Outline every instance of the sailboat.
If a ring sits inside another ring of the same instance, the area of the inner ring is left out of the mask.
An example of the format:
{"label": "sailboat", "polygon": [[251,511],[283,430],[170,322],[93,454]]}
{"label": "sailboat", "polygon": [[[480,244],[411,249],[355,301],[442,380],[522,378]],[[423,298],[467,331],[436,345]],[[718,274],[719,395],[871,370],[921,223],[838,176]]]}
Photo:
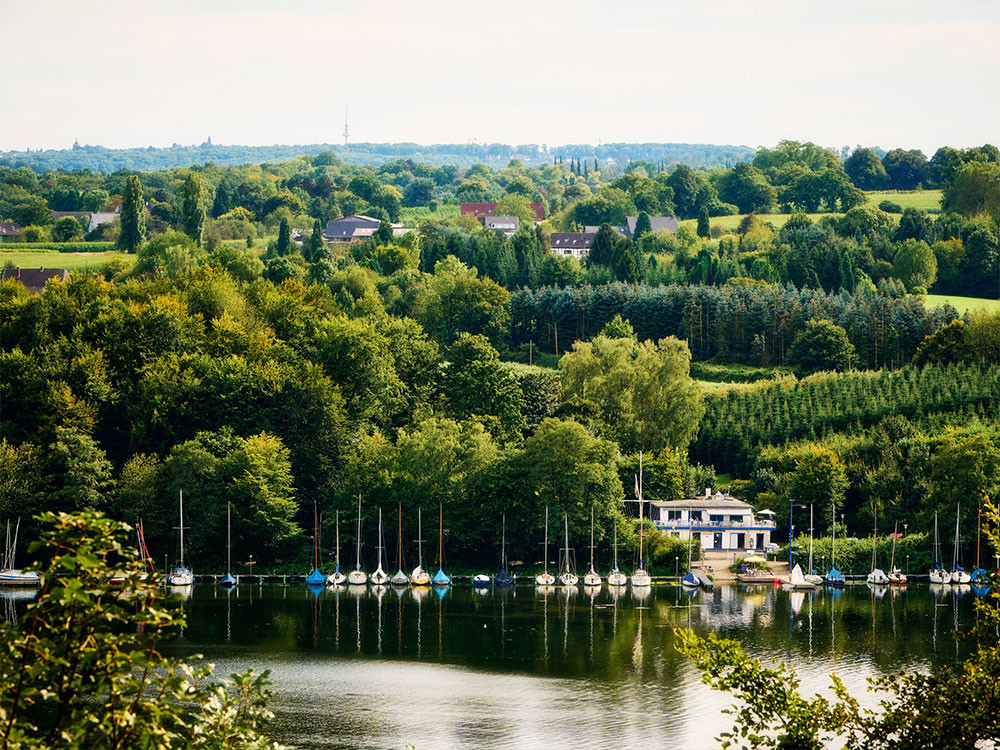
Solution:
{"label": "sailboat", "polygon": [[340,564],[340,545],[339,522],[339,509],[335,517],[336,530],[335,571],[327,577],[327,584],[335,586],[343,585],[347,580],[347,576],[341,571]]}
{"label": "sailboat", "polygon": [[890,570],[888,577],[890,585],[897,586],[905,586],[907,583],[907,576],[895,566],[895,554],[898,537],[898,520],[894,527],[893,542],[890,565]]}
{"label": "sailboat", "polygon": [[179,506],[180,556],[179,565],[171,570],[167,578],[167,584],[173,586],[188,586],[192,585],[194,581],[192,571],[184,566],[184,539],[183,502],[183,490],[179,491]]}
{"label": "sailboat", "polygon": [[377,569],[368,577],[371,583],[376,586],[385,585],[389,580],[388,574],[383,570],[382,565],[383,536],[382,525],[382,511],[380,507],[379,512],[379,519],[377,543]]}
{"label": "sailboat", "polygon": [[962,567],[959,563],[960,541],[960,505],[956,504],[956,524],[954,548],[953,559],[953,568],[951,576],[951,583],[956,584],[967,584],[971,582],[971,577]]}
{"label": "sailboat", "polygon": [[[138,555],[138,559],[141,560],[143,570],[139,574],[138,581],[147,581],[149,573],[153,570],[152,561],[145,544],[142,521],[138,518],[134,527],[136,538],[136,547]],[[120,584],[125,582],[126,578],[126,571],[120,571],[115,573],[108,579],[110,584]]]}
{"label": "sailboat", "polygon": [[817,586],[822,585],[823,581],[823,577],[816,573],[813,567],[813,539],[814,535],[813,514],[813,504],[810,504],[810,541],[808,563],[808,571],[804,576],[805,580]]}
{"label": "sailboat", "polygon": [[824,581],[827,586],[834,588],[843,588],[845,585],[845,580],[843,575],[835,566],[836,522],[836,512],[835,505],[831,504],[831,567],[826,576]]}
{"label": "sailboat", "polygon": [[7,522],[6,541],[3,560],[0,569],[0,585],[15,586],[39,586],[42,580],[40,573],[33,571],[25,571],[14,568],[14,562],[17,538],[19,529],[20,519],[17,520],[13,536],[11,534],[10,521]]}
{"label": "sailboat", "polygon": [[881,586],[888,585],[889,580],[885,573],[876,566],[877,544],[877,507],[873,505],[873,545],[872,570],[868,575],[866,579],[867,583],[874,586]]}
{"label": "sailboat", "polygon": [[314,501],[314,552],[313,567],[306,579],[307,586],[323,586],[326,581],[326,577],[319,571],[318,560],[319,555],[318,550],[319,546],[318,541],[319,533],[317,507]]}
{"label": "sailboat", "polygon": [[950,572],[943,568],[941,564],[940,545],[938,531],[938,515],[935,511],[934,534],[934,567],[929,574],[930,584],[945,584],[951,582],[951,576]]}
{"label": "sailboat", "polygon": [[550,574],[547,569],[548,520],[548,505],[546,505],[545,514],[545,532],[543,548],[543,572],[535,576],[535,583],[539,586],[552,586],[555,582],[555,577]]}
{"label": "sailboat", "polygon": [[683,577],[681,581],[682,586],[691,589],[700,588],[701,582],[699,578],[694,573],[692,569],[693,523],[691,517],[691,509],[688,510],[689,530],[688,559],[688,571]]}
{"label": "sailboat", "polygon": [[584,586],[591,587],[601,585],[601,577],[596,571],[594,565],[594,509],[592,505],[591,514],[590,556],[590,565],[588,573],[584,577]]}
{"label": "sailboat", "polygon": [[398,507],[397,564],[398,568],[396,573],[391,577],[390,582],[393,586],[400,587],[408,585],[410,579],[402,570],[403,561],[402,556],[402,537],[401,514],[401,502]]}
{"label": "sailboat", "polygon": [[499,572],[495,575],[493,580],[496,585],[501,586],[509,586],[513,584],[516,579],[507,571],[507,561],[505,547],[505,512],[502,517],[502,535],[501,558],[501,567]]}
{"label": "sailboat", "polygon": [[793,568],[790,575],[790,580],[785,586],[794,590],[811,590],[816,588],[817,584],[808,580],[803,573],[800,565],[796,564]]}
{"label": "sailboat", "polygon": [[562,586],[567,587],[575,587],[578,583],[579,579],[577,575],[572,572],[571,557],[571,549],[569,548],[568,531],[568,514],[564,514],[565,546],[563,549],[564,556],[563,563],[563,569],[559,576],[559,580]]}
{"label": "sailboat", "polygon": [[367,581],[368,577],[366,573],[362,570],[360,558],[361,534],[362,523],[361,518],[361,496],[359,492],[358,499],[358,512],[357,523],[356,546],[356,564],[355,569],[348,574],[348,583],[354,585],[364,585]]}
{"label": "sailboat", "polygon": [[642,532],[643,528],[644,512],[642,488],[643,473],[642,462],[642,452],[640,452],[640,465],[639,476],[637,482],[638,489],[637,493],[639,504],[639,553],[638,566],[633,572],[631,579],[631,584],[633,588],[643,588],[651,586],[651,579],[648,573],[643,566],[643,539]]}
{"label": "sailboat", "polygon": [[227,503],[227,573],[219,580],[219,584],[223,586],[233,586],[237,585],[238,581],[231,571],[231,503]]}
{"label": "sailboat", "polygon": [[[977,535],[976,558],[976,567],[970,577],[971,582],[975,585],[978,584],[979,588],[991,585],[991,580],[989,575],[985,570],[980,567],[981,522],[982,516],[982,508],[980,507],[977,520]],[[977,595],[981,595],[977,589]]]}
{"label": "sailboat", "polygon": [[627,576],[619,570],[618,563],[617,517],[617,515],[614,520],[613,564],[613,568],[607,577],[609,587],[624,587],[627,583]]}
{"label": "sailboat", "polygon": [[431,581],[434,586],[441,587],[449,586],[451,583],[451,578],[443,571],[444,561],[443,534],[443,503],[439,503],[439,539],[438,556],[439,566],[438,570],[432,578]]}
{"label": "sailboat", "polygon": [[418,508],[418,565],[411,573],[410,578],[411,584],[415,586],[429,586],[431,582],[430,576],[422,567],[422,510]]}

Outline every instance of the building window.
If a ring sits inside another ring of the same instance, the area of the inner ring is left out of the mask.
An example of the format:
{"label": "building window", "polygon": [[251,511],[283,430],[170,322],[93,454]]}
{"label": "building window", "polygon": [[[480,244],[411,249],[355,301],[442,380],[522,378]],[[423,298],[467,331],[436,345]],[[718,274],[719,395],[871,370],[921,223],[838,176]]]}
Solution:
{"label": "building window", "polygon": [[720,524],[724,522],[724,515],[711,515],[710,520],[713,524],[717,523]]}
{"label": "building window", "polygon": [[702,511],[690,511],[690,517],[689,515],[691,521],[702,521]]}
{"label": "building window", "polygon": [[682,516],[682,512],[677,510],[667,510],[667,520],[672,521],[679,521]]}

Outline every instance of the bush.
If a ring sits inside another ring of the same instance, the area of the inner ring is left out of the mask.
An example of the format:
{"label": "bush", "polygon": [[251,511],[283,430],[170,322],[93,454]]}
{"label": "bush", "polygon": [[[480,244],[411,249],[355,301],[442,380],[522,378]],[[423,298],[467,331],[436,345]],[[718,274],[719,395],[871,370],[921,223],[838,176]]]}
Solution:
{"label": "bush", "polygon": [[[6,687],[0,695],[0,745],[25,749],[44,748],[232,748],[278,748],[258,731],[272,716],[266,708],[268,673],[255,675],[252,670],[224,682],[212,681],[212,666],[197,661],[163,657],[162,640],[185,626],[183,610],[167,604],[169,597],[156,573],[145,577],[134,545],[129,542],[130,527],[92,512],[75,515],[46,513],[36,518],[43,526],[41,541],[32,544],[29,552],[47,561],[42,591],[21,620],[0,622],[0,681]],[[124,583],[108,586],[108,578],[121,574]]]}
{"label": "bush", "polygon": [[36,225],[29,225],[23,229],[22,235],[25,242],[35,245],[39,243],[51,240],[50,234],[47,228]]}
{"label": "bush", "polygon": [[899,204],[889,200],[883,200],[878,205],[879,209],[887,213],[901,214],[903,211],[903,207]]}

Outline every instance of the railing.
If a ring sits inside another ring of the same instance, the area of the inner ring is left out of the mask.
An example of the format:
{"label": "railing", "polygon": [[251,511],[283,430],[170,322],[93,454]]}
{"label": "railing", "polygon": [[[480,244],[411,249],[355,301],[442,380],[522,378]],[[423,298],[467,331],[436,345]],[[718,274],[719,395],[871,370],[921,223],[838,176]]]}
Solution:
{"label": "railing", "polygon": [[772,529],[776,528],[776,522],[759,519],[751,522],[733,521],[715,521],[661,520],[653,521],[658,528],[665,528],[681,530],[690,528],[694,529],[717,528],[751,528]]}

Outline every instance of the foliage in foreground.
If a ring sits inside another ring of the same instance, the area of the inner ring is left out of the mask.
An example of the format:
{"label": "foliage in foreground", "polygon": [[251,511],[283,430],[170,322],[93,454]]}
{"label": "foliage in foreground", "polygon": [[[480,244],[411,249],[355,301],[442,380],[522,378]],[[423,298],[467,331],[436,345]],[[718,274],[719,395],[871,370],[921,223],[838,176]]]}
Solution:
{"label": "foliage in foreground", "polygon": [[[869,680],[869,690],[882,695],[878,710],[863,709],[836,675],[831,675],[833,698],[803,696],[799,690],[800,682],[794,670],[782,663],[775,669],[765,668],[759,659],[749,657],[738,642],[711,635],[705,639],[686,629],[676,629],[681,649],[701,671],[703,681],[715,688],[731,692],[740,703],[730,711],[737,717],[733,731],[718,737],[723,747],[802,749],[823,748],[838,740],[847,748],[908,750],[930,748],[945,750],[971,748],[981,741],[1000,741],[1000,646],[997,641],[997,630],[1000,626],[1000,576],[994,576],[994,590],[989,596],[976,601],[975,629],[962,635],[976,644],[973,654],[955,671],[941,666],[928,673],[896,673]],[[1000,544],[998,510],[991,504],[983,516],[988,519],[984,531],[995,550]]]}
{"label": "foliage in foreground", "polygon": [[[209,750],[279,748],[259,732],[271,715],[266,708],[268,673],[254,674],[252,670],[221,682],[212,679],[212,666],[198,661],[166,658],[159,651],[161,643],[185,623],[179,610],[170,606],[156,576],[143,579],[135,550],[128,543],[129,527],[94,513],[40,515],[44,533],[32,548],[48,559],[42,592],[21,621],[0,624],[0,683],[6,687],[0,696],[0,745],[4,748],[195,748]],[[109,585],[107,580],[113,573],[126,577],[121,585]]]}

